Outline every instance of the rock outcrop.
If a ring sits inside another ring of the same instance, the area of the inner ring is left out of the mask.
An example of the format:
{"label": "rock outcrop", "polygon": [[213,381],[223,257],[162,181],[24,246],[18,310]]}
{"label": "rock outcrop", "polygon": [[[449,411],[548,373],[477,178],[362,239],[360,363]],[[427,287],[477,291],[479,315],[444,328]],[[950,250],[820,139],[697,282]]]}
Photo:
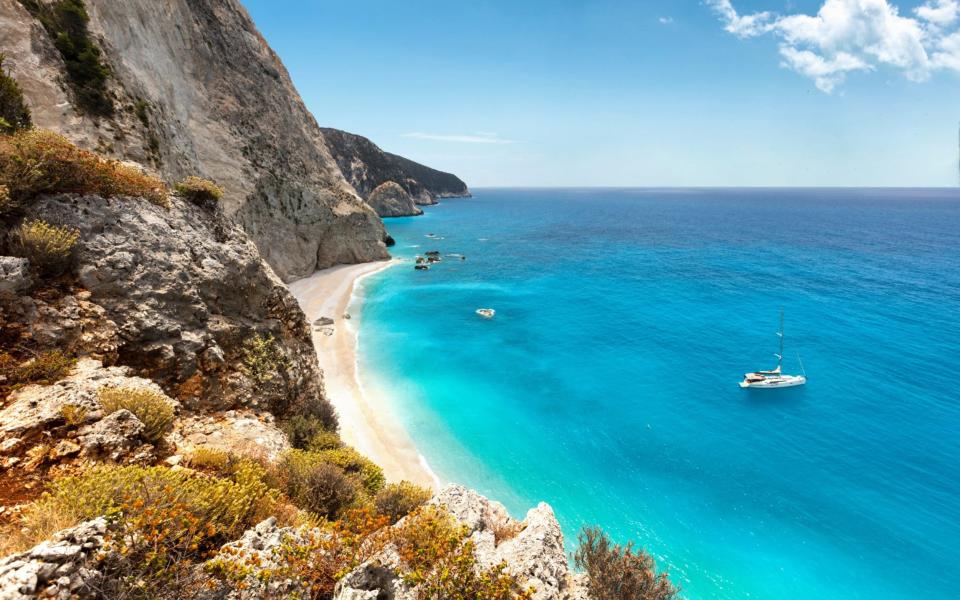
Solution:
{"label": "rock outcrop", "polygon": [[[437,198],[470,196],[470,192],[465,183],[454,175],[432,169],[399,156],[385,152],[367,138],[335,129],[323,128],[323,132],[330,152],[343,174],[361,196],[369,202],[371,193],[384,183],[392,181],[402,187],[417,205],[436,204]],[[417,214],[411,211],[408,215]]]}
{"label": "rock outcrop", "polygon": [[87,585],[101,575],[90,567],[93,558],[103,545],[107,527],[106,519],[98,518],[57,533],[51,540],[43,542],[25,552],[13,555],[0,560],[0,600],[31,600],[37,598],[48,598],[65,599],[92,596],[87,589]]}
{"label": "rock outcrop", "polygon": [[386,181],[371,191],[367,198],[367,203],[382,217],[415,216],[423,213],[406,190],[396,182]]}
{"label": "rock outcrop", "polygon": [[[152,459],[152,447],[139,438],[144,425],[125,409],[105,416],[98,398],[99,389],[106,387],[146,389],[162,394],[162,390],[154,382],[132,375],[130,368],[120,367],[104,368],[99,361],[86,358],[80,360],[67,377],[51,385],[28,385],[10,394],[5,407],[0,412],[0,466],[10,468],[31,460],[39,465],[48,460],[55,461],[74,456],[97,460],[120,462],[138,457]],[[168,398],[172,406],[177,403]]]}
{"label": "rock outcrop", "polygon": [[170,441],[177,446],[178,451],[189,454],[191,450],[201,447],[208,448],[234,454],[261,457],[270,461],[276,461],[283,452],[290,448],[289,443],[282,431],[277,428],[273,414],[242,409],[229,411],[213,415],[188,415],[178,420],[170,437]]}
{"label": "rock outcrop", "polygon": [[152,166],[171,182],[192,174],[212,179],[226,190],[224,205],[227,215],[240,222],[279,276],[287,281],[312,273],[317,268],[386,258],[385,231],[376,214],[354,192],[329,154],[323,135],[299,96],[280,60],[264,41],[238,0],[174,0],[160,4],[146,0],[84,0],[90,18],[89,29],[100,45],[111,72],[109,92],[116,108],[112,117],[89,117],[77,109],[76,99],[65,83],[65,66],[46,31],[17,0],[0,0],[0,50],[7,56],[4,64],[22,87],[36,126],[57,131],[84,147]]}
{"label": "rock outcrop", "polygon": [[[81,231],[76,251],[76,276],[79,285],[90,294],[88,302],[102,308],[103,318],[116,325],[117,362],[135,368],[140,375],[156,380],[191,409],[227,410],[239,406],[273,410],[277,415],[318,401],[323,392],[309,328],[297,301],[263,261],[255,246],[238,226],[229,224],[220,216],[173,197],[169,209],[136,199],[106,199],[95,196],[78,197],[64,195],[42,198],[30,205],[28,213]],[[255,336],[271,340],[276,352],[276,374],[267,381],[257,381],[245,371],[246,347]],[[21,305],[30,304],[30,298],[21,298]]]}
{"label": "rock outcrop", "polygon": [[[173,197],[168,209],[138,199],[59,195],[36,200],[27,211],[27,217],[36,216],[80,231],[75,251],[77,284],[83,291],[52,301],[23,295],[6,305],[3,312],[29,329],[31,339],[52,347],[75,349],[71,342],[99,332],[114,339],[100,341],[100,345],[115,347],[116,362],[135,368],[139,375],[153,379],[192,410],[227,410],[241,406],[269,410],[279,415],[322,400],[320,374],[308,324],[295,298],[262,260],[257,249],[240,227],[230,224],[220,215]],[[260,381],[246,369],[248,347],[254,338],[266,340],[276,372]],[[86,322],[70,317],[82,308],[96,317]],[[74,328],[61,331],[55,325],[73,324]]]}
{"label": "rock outcrop", "polygon": [[29,288],[32,282],[32,279],[29,272],[29,263],[25,258],[11,257],[0,257],[0,293],[5,293],[15,295]]}
{"label": "rock outcrop", "polygon": [[[571,574],[564,550],[562,532],[550,506],[543,502],[528,512],[525,519],[519,522],[511,518],[503,506],[482,496],[475,491],[456,485],[449,485],[429,501],[441,507],[466,526],[469,532],[468,538],[474,545],[474,553],[478,568],[486,569],[504,563],[507,571],[515,576],[524,588],[535,588],[533,598],[537,600],[588,600],[580,579]],[[416,589],[405,582],[398,571],[398,558],[395,551],[388,546],[384,551],[347,574],[338,584],[334,596],[335,600],[371,600],[384,597],[400,600],[417,599]]]}

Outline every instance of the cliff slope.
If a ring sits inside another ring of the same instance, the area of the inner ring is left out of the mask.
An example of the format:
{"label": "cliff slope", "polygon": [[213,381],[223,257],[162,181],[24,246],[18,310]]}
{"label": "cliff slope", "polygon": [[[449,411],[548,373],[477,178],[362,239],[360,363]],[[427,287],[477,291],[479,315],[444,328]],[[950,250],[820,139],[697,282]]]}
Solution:
{"label": "cliff slope", "polygon": [[[454,175],[433,169],[393,154],[385,152],[367,138],[335,129],[322,128],[330,152],[346,178],[361,196],[369,201],[371,193],[384,183],[393,182],[403,188],[412,199],[414,204],[423,205],[436,204],[437,198],[470,196],[470,192],[464,182]],[[404,215],[418,214],[412,207]],[[401,216],[396,214],[379,213],[383,216]]]}
{"label": "cliff slope", "polygon": [[35,2],[0,0],[0,48],[7,56],[6,65],[23,88],[36,126],[60,132],[81,146],[154,167],[170,182],[195,174],[214,180],[227,191],[224,207],[227,215],[240,222],[279,276],[288,281],[328,266],[386,258],[384,225],[355,193],[330,155],[323,134],[301,100],[278,56],[271,50],[237,0],[175,0],[159,3],[142,0],[85,0],[89,29],[109,70],[106,97],[112,99],[112,114],[92,115],[78,106],[77,94],[68,84],[67,68],[50,35],[25,6],[44,6]]}

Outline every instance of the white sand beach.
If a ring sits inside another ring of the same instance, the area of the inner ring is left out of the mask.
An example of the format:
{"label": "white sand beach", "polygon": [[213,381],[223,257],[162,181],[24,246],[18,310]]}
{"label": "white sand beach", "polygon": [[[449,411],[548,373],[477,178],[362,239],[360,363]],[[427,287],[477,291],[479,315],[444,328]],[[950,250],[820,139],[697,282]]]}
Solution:
{"label": "white sand beach", "polygon": [[[311,324],[313,339],[323,373],[327,396],[337,410],[343,440],[376,462],[383,468],[388,481],[406,480],[434,489],[438,488],[439,482],[417,450],[407,432],[395,417],[388,399],[363,387],[359,377],[357,359],[357,330],[360,314],[344,317],[351,310],[359,311],[361,299],[354,299],[355,286],[363,278],[393,266],[397,261],[380,262],[339,266],[319,271],[308,277],[291,283],[289,288],[300,304]],[[332,329],[313,325],[321,316],[333,319]]]}

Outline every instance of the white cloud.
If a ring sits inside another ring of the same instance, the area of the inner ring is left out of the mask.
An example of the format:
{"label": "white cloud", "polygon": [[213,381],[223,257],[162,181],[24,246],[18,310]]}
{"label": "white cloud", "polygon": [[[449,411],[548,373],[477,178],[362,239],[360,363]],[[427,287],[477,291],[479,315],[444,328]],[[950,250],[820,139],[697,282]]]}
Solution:
{"label": "white cloud", "polygon": [[658,18],[659,23],[665,25],[673,24],[674,20],[672,17],[668,16],[662,16]]}
{"label": "white cloud", "polygon": [[848,73],[886,67],[897,69],[912,81],[926,80],[937,69],[960,70],[960,37],[949,29],[960,19],[960,0],[931,0],[914,10],[915,18],[901,15],[899,9],[885,0],[825,0],[816,15],[798,14],[778,15],[767,12],[740,15],[730,0],[706,0],[717,14],[727,31],[740,37],[754,37],[766,34],[774,35],[781,40],[779,49],[782,65],[812,79],[818,88],[829,94],[844,81]]}
{"label": "white cloud", "polygon": [[511,144],[516,143],[514,140],[504,139],[497,134],[492,132],[477,132],[473,134],[435,134],[419,132],[414,132],[403,134],[403,137],[426,140],[448,142],[484,144]]}
{"label": "white cloud", "polygon": [[960,2],[957,0],[932,0],[914,10],[915,14],[920,18],[938,27],[946,27],[955,23],[960,15]]}
{"label": "white cloud", "polygon": [[730,0],[707,0],[707,4],[711,6],[721,17],[725,24],[725,30],[740,37],[751,37],[765,33],[768,29],[772,14],[767,11],[744,16],[739,15],[733,6]]}

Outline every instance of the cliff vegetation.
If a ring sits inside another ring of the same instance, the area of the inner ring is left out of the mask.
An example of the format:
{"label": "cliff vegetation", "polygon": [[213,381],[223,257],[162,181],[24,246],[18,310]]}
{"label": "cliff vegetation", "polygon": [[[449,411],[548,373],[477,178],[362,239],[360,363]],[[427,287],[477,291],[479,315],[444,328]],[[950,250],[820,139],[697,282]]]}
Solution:
{"label": "cliff vegetation", "polygon": [[19,85],[4,66],[5,56],[0,52],[0,133],[9,133],[28,128],[32,126],[31,113],[25,101],[22,90]]}
{"label": "cliff vegetation", "polygon": [[41,23],[59,52],[64,62],[68,79],[76,96],[78,107],[93,115],[100,116],[111,116],[114,111],[114,103],[107,88],[110,71],[103,60],[101,51],[88,29],[89,16],[82,0],[58,0],[47,4],[39,0],[20,0],[21,4]]}

